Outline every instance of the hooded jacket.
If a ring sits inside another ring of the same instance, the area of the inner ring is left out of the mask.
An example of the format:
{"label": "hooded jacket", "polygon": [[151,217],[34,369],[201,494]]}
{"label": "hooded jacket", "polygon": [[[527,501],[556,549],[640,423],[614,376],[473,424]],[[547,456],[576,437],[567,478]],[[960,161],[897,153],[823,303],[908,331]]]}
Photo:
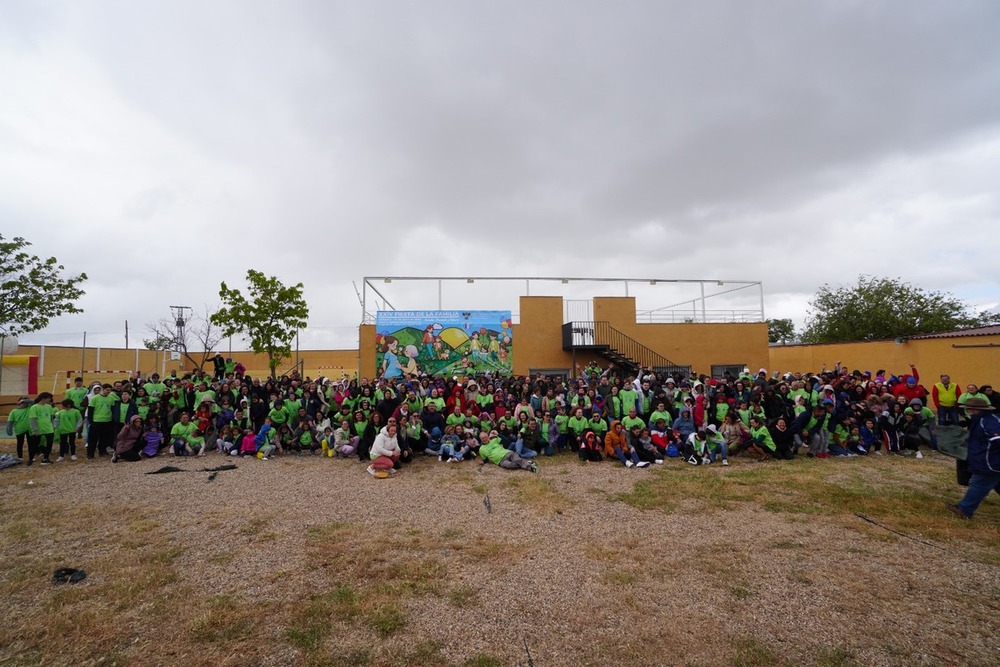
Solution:
{"label": "hooded jacket", "polygon": [[615,420],[611,422],[611,426],[604,439],[604,454],[609,457],[615,457],[614,448],[620,448],[624,452],[628,451],[627,433],[623,430],[619,430],[615,427],[621,425],[621,421]]}

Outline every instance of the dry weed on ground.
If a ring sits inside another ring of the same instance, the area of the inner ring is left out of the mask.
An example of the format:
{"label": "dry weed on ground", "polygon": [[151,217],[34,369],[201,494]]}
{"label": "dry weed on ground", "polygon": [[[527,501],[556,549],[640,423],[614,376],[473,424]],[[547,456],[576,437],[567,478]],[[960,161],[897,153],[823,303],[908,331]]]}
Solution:
{"label": "dry weed on ground", "polygon": [[[1000,606],[1000,501],[988,499],[974,521],[963,523],[944,510],[944,502],[960,497],[950,459],[936,456],[921,461],[889,457],[759,464],[738,460],[730,468],[692,467],[675,460],[648,470],[627,470],[614,463],[581,464],[569,456],[542,460],[539,474],[420,459],[391,480],[374,480],[360,463],[308,457],[242,461],[210,482],[200,468],[230,461],[211,456],[204,459],[165,459],[112,465],[105,460],[1,471],[0,570],[0,665],[527,665],[529,651],[533,665],[992,665],[1000,651],[996,620]],[[61,566],[83,567],[89,576],[79,584],[52,585],[51,572]],[[145,476],[166,463],[189,472]],[[855,511],[910,537],[905,537],[855,517]]]}

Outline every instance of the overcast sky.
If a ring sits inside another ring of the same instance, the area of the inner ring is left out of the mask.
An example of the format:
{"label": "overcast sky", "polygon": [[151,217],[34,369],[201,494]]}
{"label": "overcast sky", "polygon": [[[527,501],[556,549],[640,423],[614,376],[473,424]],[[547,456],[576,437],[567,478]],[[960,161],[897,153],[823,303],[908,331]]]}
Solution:
{"label": "overcast sky", "polygon": [[[195,1],[147,2],[4,0],[0,4],[0,233],[28,237],[35,252],[88,274],[82,315],[62,316],[23,343],[68,344],[123,346],[126,319],[136,347],[146,323],[169,315],[168,305],[216,306],[220,281],[239,287],[249,267],[293,283],[303,282],[311,313],[302,348],[354,347],[361,311],[353,284],[366,276],[541,276],[739,279],[763,281],[766,316],[804,319],[808,301],[822,283],[853,283],[860,273],[895,276],[995,309],[1000,298],[1000,38],[1000,4],[995,1],[814,1],[472,2]],[[518,308],[515,291],[445,287],[444,308]],[[385,292],[398,309],[437,307],[437,287],[393,284]],[[642,308],[657,308],[681,299],[649,286],[632,286]],[[532,294],[583,295],[557,282],[532,287]],[[744,307],[720,297],[716,307]]]}

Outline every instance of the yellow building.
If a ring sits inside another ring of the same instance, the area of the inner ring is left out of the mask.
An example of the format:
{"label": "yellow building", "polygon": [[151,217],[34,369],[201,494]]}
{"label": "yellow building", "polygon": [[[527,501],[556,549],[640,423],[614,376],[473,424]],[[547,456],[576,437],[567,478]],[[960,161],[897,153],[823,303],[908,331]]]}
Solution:
{"label": "yellow building", "polygon": [[921,335],[891,340],[807,345],[772,345],[769,350],[769,369],[780,371],[819,371],[825,366],[832,369],[838,362],[850,369],[870,370],[874,374],[881,368],[894,375],[908,374],[911,363],[920,373],[920,382],[929,390],[942,374],[949,374],[952,380],[963,387],[971,383],[978,385],[1000,383],[1000,325],[951,332]]}

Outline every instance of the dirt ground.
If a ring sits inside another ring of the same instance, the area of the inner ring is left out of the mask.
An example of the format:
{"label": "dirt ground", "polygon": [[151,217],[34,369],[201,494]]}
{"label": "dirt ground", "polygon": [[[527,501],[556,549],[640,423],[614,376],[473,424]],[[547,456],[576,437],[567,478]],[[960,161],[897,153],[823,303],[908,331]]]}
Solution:
{"label": "dirt ground", "polygon": [[[0,574],[0,665],[535,665],[996,665],[1000,654],[1000,496],[990,497],[972,522],[958,521],[943,505],[960,497],[951,460],[938,455],[920,461],[896,457],[757,463],[693,467],[674,460],[647,470],[627,470],[616,463],[582,464],[568,456],[542,460],[539,474],[421,458],[387,481],[372,479],[358,462],[306,456],[244,461],[213,455],[200,459],[160,459],[111,465],[106,459],[0,471],[0,554],[4,565]],[[52,584],[52,571],[62,565],[85,569],[88,577],[78,584]],[[239,466],[210,476],[200,468],[229,463]],[[163,465],[177,465],[185,472],[147,475]]]}

